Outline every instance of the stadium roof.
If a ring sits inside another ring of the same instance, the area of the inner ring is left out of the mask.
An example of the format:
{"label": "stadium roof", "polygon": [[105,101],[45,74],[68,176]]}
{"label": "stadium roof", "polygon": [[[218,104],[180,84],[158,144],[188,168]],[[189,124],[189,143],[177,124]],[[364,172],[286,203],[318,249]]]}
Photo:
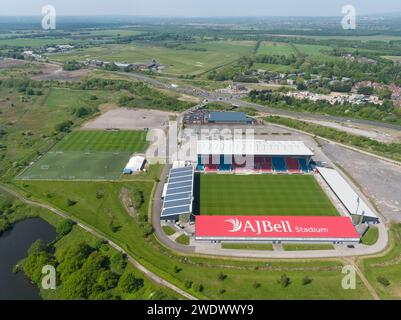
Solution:
{"label": "stadium roof", "polygon": [[301,141],[277,141],[255,140],[199,140],[197,144],[197,155],[254,155],[277,156],[312,156],[315,154]]}
{"label": "stadium roof", "polygon": [[213,111],[209,113],[208,117],[208,121],[211,122],[248,122],[249,120],[245,113],[243,112],[225,112]]}
{"label": "stadium roof", "polygon": [[368,206],[365,202],[355,191],[341,175],[336,170],[322,167],[317,167],[317,169],[320,173],[325,181],[329,184],[330,187],[340,200],[349,212],[350,214],[357,215],[362,215],[369,218],[378,219],[376,215]]}
{"label": "stadium roof", "polygon": [[187,214],[192,212],[193,193],[194,175],[194,167],[190,166],[186,167],[171,169],[170,172],[166,192],[164,199],[163,206],[161,214],[161,218],[165,218],[178,215]]}

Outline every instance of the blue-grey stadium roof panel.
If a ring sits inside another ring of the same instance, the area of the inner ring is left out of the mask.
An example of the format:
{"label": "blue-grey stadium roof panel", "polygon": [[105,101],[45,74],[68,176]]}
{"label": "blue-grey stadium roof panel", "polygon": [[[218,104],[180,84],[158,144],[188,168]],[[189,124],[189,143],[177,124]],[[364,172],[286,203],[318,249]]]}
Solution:
{"label": "blue-grey stadium roof panel", "polygon": [[178,172],[174,174],[172,174],[168,177],[171,179],[182,177],[188,177],[192,176],[192,172]]}
{"label": "blue-grey stadium roof panel", "polygon": [[190,201],[192,197],[192,193],[190,192],[186,192],[188,193],[173,194],[175,195],[166,196],[164,200],[165,203],[171,201],[181,200],[184,199],[188,201],[189,199]]}
{"label": "blue-grey stadium roof panel", "polygon": [[162,215],[162,217],[166,217],[174,215],[178,215],[190,213],[190,206],[188,205],[186,206],[184,206],[173,208],[164,209]]}
{"label": "blue-grey stadium roof panel", "polygon": [[169,184],[169,190],[171,190],[184,187],[191,187],[193,183],[193,181],[191,180],[189,180],[185,182],[175,183]]}
{"label": "blue-grey stadium roof panel", "polygon": [[187,187],[174,189],[167,189],[167,193],[166,194],[167,196],[175,194],[190,192],[192,191],[192,186]]}
{"label": "blue-grey stadium roof panel", "polygon": [[179,216],[179,215],[191,213],[192,209],[193,195],[194,173],[194,167],[185,167],[181,168],[171,169],[169,175],[169,179],[168,179],[166,195],[164,199],[163,206],[161,214],[161,218],[165,218],[171,216]]}
{"label": "blue-grey stadium roof panel", "polygon": [[179,207],[183,206],[188,205],[188,199],[183,199],[185,200],[170,201],[165,203],[164,206],[165,209],[177,207]]}
{"label": "blue-grey stadium roof panel", "polygon": [[193,171],[192,167],[185,167],[181,168],[171,169],[170,174],[174,174],[178,173],[187,172],[191,173]]}
{"label": "blue-grey stadium roof panel", "polygon": [[168,184],[173,184],[173,183],[189,181],[193,181],[193,177],[192,175],[190,176],[174,178],[170,178],[168,181]]}

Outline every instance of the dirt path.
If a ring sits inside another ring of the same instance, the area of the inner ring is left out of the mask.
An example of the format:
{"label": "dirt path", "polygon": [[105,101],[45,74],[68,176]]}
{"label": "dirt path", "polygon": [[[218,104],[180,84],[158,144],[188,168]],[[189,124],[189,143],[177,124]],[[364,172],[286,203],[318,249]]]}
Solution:
{"label": "dirt path", "polygon": [[30,205],[46,209],[54,213],[63,218],[73,220],[76,224],[76,225],[85,230],[91,234],[96,237],[107,241],[109,245],[118,251],[126,255],[129,261],[132,265],[143,273],[152,281],[157,284],[162,285],[174,291],[184,297],[190,300],[198,300],[190,294],[158,276],[143,266],[123,249],[118,245],[109,239],[101,235],[93,229],[83,224],[74,218],[70,216],[64,212],[48,205],[32,201],[25,198],[17,192],[3,185],[0,185],[0,189],[12,195],[24,203]]}
{"label": "dirt path", "polygon": [[125,188],[122,188],[119,195],[121,201],[125,209],[129,214],[132,218],[137,218],[136,212],[133,206],[130,196],[129,190]]}
{"label": "dirt path", "polygon": [[345,262],[353,266],[356,272],[367,289],[375,301],[376,300],[381,300],[380,296],[378,294],[374,288],[367,279],[357,264],[354,260],[355,259],[345,258]]}

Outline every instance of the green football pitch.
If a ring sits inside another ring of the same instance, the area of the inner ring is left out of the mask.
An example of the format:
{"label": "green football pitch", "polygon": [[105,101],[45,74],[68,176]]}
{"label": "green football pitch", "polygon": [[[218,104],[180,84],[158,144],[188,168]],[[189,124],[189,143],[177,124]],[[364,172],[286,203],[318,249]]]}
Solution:
{"label": "green football pitch", "polygon": [[19,175],[16,179],[25,180],[115,180],[119,178],[132,153],[144,151],[147,145],[145,132],[135,131],[75,131],[67,136],[56,145],[50,151]]}
{"label": "green football pitch", "polygon": [[234,175],[200,174],[195,181],[196,199],[194,207],[196,213],[204,215],[246,215],[297,216],[333,216],[338,215],[337,211],[314,177],[310,175]]}
{"label": "green football pitch", "polygon": [[146,139],[146,131],[74,131],[57,144],[51,151],[60,151],[64,152],[71,151],[88,151],[93,152],[97,151],[108,152],[143,152],[147,144]]}

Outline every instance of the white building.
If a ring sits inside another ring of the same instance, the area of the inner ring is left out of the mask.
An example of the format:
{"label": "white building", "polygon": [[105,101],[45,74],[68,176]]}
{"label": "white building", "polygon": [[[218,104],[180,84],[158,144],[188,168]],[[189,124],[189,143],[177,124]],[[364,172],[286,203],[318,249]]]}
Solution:
{"label": "white building", "polygon": [[145,158],[141,156],[132,156],[127,164],[124,169],[124,174],[132,174],[138,172],[140,172],[143,168],[145,162]]}

